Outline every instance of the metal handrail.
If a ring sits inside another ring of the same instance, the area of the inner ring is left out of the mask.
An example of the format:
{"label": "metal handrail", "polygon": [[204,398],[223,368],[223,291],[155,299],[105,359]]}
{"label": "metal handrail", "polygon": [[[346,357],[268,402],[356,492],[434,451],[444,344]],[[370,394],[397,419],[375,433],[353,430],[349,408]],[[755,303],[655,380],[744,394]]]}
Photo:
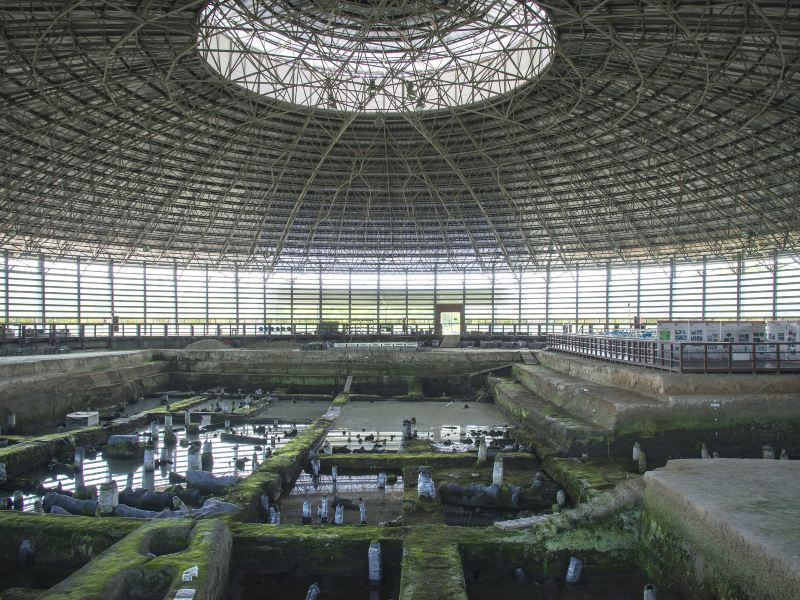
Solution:
{"label": "metal handrail", "polygon": [[603,336],[590,336],[575,334],[547,334],[547,349],[603,361],[639,366],[681,373],[769,373],[800,372],[800,343],[786,342],[673,342],[654,339],[626,338]]}

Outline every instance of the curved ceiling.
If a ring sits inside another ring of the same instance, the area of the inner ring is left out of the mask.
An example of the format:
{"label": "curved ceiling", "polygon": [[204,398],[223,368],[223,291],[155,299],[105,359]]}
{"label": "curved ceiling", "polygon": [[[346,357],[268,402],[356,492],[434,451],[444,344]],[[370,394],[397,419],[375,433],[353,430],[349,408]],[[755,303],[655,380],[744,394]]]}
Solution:
{"label": "curved ceiling", "polygon": [[202,13],[199,34],[201,52],[215,71],[248,89],[286,102],[330,109],[375,112],[425,110],[472,104],[509,91],[532,80],[549,64],[554,40],[546,13],[532,0],[470,0],[450,3],[446,0],[213,0]]}
{"label": "curved ceiling", "polygon": [[367,268],[438,268],[539,267],[550,261],[585,264],[797,249],[798,239],[800,9],[792,2],[730,2],[564,1],[538,2],[551,17],[557,42],[550,66],[536,80],[485,103],[435,111],[374,114],[299,107],[254,94],[217,74],[198,51],[197,30],[204,3],[190,0],[44,1],[8,0],[0,8],[0,221],[0,246],[9,250],[133,259],[251,264],[274,268],[291,265]]}

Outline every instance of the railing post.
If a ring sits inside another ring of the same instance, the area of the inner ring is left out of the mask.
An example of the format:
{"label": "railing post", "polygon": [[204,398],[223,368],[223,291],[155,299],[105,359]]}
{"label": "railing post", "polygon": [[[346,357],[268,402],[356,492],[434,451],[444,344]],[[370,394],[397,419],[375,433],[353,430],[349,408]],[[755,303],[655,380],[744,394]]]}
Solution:
{"label": "railing post", "polygon": [[776,342],[775,346],[776,352],[776,369],[777,373],[781,373],[781,363],[780,348],[780,344]]}
{"label": "railing post", "polygon": [[680,342],[679,347],[679,372],[683,373],[683,368],[684,348],[684,344]]}
{"label": "railing post", "polygon": [[732,358],[733,350],[733,346],[732,342],[727,344],[728,350],[728,373],[732,373],[732,364],[733,360]]}
{"label": "railing post", "polygon": [[704,370],[703,368],[704,373],[708,373],[708,347],[707,343],[703,343],[704,351]]}
{"label": "railing post", "polygon": [[751,345],[751,350],[752,368],[752,372],[755,373],[757,369],[756,368],[756,344],[754,341]]}

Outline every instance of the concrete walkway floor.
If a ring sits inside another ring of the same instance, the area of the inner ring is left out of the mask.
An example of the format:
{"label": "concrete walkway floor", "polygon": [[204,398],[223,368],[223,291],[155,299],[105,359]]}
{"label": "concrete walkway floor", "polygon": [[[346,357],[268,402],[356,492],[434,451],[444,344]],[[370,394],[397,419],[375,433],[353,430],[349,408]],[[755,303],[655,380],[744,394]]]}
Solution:
{"label": "concrete walkway floor", "polygon": [[796,502],[800,495],[800,461],[760,459],[670,460],[666,467],[645,473],[645,509],[669,534],[683,541],[693,557],[698,584],[714,587],[713,579],[727,579],[727,583],[747,592],[748,597],[764,599],[800,598],[800,505]]}
{"label": "concrete walkway floor", "polygon": [[136,354],[142,352],[142,350],[89,350],[87,351],[77,351],[61,354],[36,354],[0,357],[0,364],[32,363],[46,361],[60,361],[72,359],[90,358],[94,358],[110,356],[118,356]]}

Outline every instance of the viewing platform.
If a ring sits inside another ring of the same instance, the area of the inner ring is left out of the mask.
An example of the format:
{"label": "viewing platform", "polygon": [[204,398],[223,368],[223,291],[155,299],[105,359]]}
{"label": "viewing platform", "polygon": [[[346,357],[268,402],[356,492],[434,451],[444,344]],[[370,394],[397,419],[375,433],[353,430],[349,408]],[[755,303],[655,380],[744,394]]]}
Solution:
{"label": "viewing platform", "polygon": [[597,360],[681,373],[800,373],[800,358],[796,343],[772,342],[667,342],[654,339],[568,334],[547,334],[547,348],[552,351],[572,354]]}

